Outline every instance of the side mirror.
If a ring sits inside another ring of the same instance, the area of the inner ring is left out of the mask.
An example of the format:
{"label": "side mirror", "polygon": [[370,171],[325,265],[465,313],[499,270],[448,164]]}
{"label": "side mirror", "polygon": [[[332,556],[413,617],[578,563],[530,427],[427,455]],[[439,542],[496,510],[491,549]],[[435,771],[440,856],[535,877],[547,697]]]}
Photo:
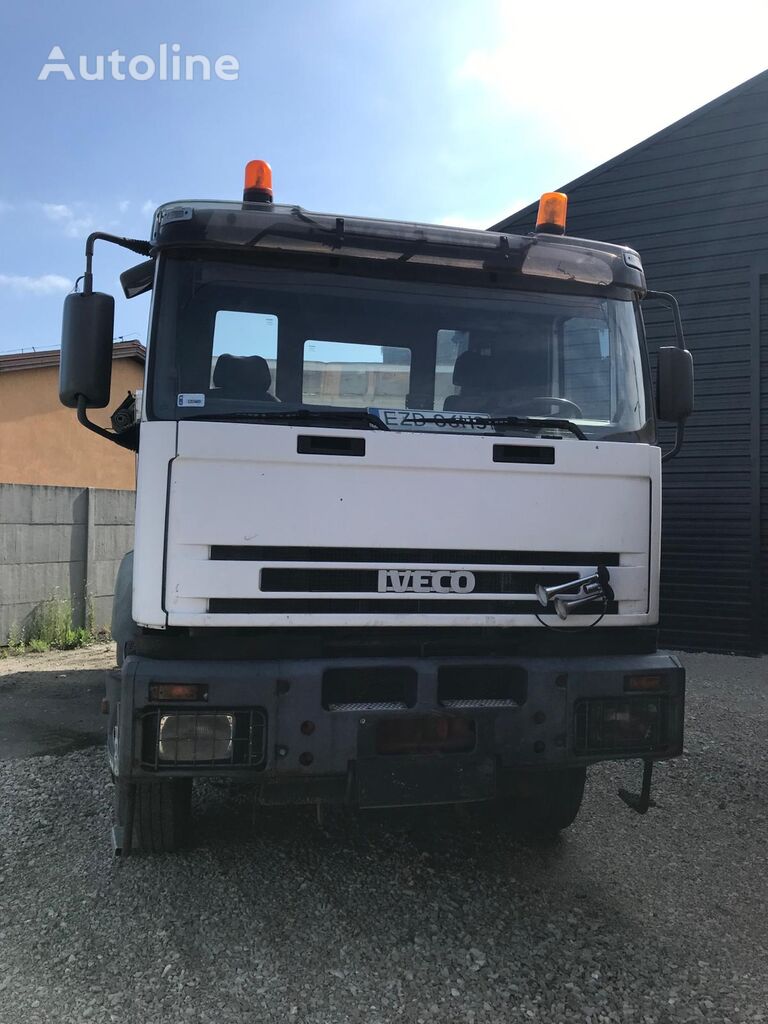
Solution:
{"label": "side mirror", "polygon": [[130,299],[151,290],[153,286],[155,269],[155,259],[150,259],[121,273],[120,280],[126,298]]}
{"label": "side mirror", "polygon": [[694,409],[694,386],[693,363],[691,352],[686,349],[678,347],[660,347],[658,353],[656,401],[658,418],[663,421],[679,423],[687,418]]}
{"label": "side mirror", "polygon": [[66,407],[77,408],[79,396],[85,398],[86,408],[103,408],[108,405],[110,397],[114,323],[114,298],[108,294],[96,292],[71,293],[65,300],[63,315],[59,383],[59,399]]}

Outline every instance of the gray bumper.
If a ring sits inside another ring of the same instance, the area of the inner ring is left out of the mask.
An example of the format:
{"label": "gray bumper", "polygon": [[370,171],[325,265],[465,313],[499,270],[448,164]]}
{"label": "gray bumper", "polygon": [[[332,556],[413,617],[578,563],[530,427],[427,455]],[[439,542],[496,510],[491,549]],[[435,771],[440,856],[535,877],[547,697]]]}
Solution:
{"label": "gray bumper", "polygon": [[[190,775],[227,776],[260,783],[263,800],[279,802],[342,799],[373,805],[389,801],[381,797],[382,785],[402,774],[421,795],[417,802],[446,799],[483,799],[489,794],[497,768],[554,768],[638,757],[659,759],[682,753],[685,673],[676,657],[666,654],[561,658],[320,659],[297,661],[182,661],[129,657],[120,671],[108,676],[110,755],[113,771],[124,780]],[[204,713],[254,711],[263,728],[259,758],[240,765],[153,765],[151,733],[160,714],[179,712]],[[431,716],[469,719],[474,737],[471,749],[433,753],[382,753],[376,740],[382,720]],[[590,742],[585,710],[639,700],[656,701],[663,726],[654,744],[599,748]],[[345,679],[408,678],[407,691],[397,690],[400,701],[333,701],[327,683],[330,674],[340,672]],[[208,699],[205,703],[159,704],[150,700],[150,685],[160,683],[205,683]],[[627,676],[661,676],[660,690],[652,695],[627,692]],[[483,686],[484,673],[495,681],[515,680],[499,697],[473,698],[475,692],[492,692]]]}

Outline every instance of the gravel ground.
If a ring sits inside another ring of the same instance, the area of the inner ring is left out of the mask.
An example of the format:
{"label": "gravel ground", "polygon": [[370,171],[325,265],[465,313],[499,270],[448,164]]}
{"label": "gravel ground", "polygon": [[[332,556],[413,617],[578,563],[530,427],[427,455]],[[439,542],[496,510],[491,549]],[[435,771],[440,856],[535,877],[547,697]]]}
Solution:
{"label": "gravel ground", "polygon": [[637,766],[593,768],[581,817],[553,849],[526,845],[470,815],[448,809],[342,818],[322,830],[307,809],[260,810],[255,821],[245,796],[208,785],[197,793],[198,847],[182,855],[111,861],[108,842],[110,790],[103,754],[97,749],[0,763],[0,1023],[7,1024],[233,1022],[505,1022],[739,1022],[768,1020],[768,930],[765,917],[768,801],[766,661],[707,655],[686,655],[690,676],[686,757],[657,769],[656,808],[640,819],[616,799],[617,785],[640,781]]}

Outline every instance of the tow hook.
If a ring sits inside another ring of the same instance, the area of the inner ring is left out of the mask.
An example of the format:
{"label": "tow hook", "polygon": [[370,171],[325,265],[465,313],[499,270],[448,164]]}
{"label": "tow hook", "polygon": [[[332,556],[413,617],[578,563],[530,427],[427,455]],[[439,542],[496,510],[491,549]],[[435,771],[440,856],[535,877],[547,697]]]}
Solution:
{"label": "tow hook", "polygon": [[639,794],[633,793],[623,788],[619,789],[618,796],[626,803],[629,808],[642,815],[646,813],[650,806],[655,806],[655,802],[650,799],[653,765],[653,761],[645,759],[644,762],[641,791]]}

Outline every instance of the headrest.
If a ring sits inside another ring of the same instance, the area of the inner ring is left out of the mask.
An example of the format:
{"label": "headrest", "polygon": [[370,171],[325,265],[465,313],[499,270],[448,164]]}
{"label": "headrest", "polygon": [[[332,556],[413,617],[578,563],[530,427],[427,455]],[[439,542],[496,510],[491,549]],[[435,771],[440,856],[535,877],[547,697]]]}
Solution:
{"label": "headrest", "polygon": [[452,380],[454,385],[461,387],[481,387],[485,385],[488,374],[488,366],[490,359],[477,351],[468,350],[462,353],[457,357],[454,367]]}
{"label": "headrest", "polygon": [[214,385],[240,397],[254,397],[265,394],[271,385],[271,373],[267,362],[262,356],[234,356],[230,354],[223,354],[218,357],[214,370],[213,379]]}

